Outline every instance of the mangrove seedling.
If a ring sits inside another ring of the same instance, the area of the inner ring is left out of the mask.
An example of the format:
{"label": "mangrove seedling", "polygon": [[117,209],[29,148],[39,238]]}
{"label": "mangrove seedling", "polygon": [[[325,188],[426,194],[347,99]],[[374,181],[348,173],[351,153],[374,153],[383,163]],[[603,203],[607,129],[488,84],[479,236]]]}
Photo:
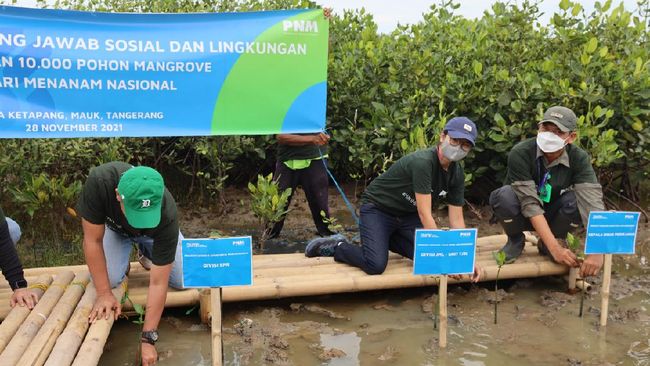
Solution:
{"label": "mangrove seedling", "polygon": [[138,316],[138,319],[131,321],[134,323],[139,325],[143,325],[144,323],[145,310],[144,306],[141,305],[132,301],[128,295],[128,292],[125,292],[120,301],[121,305],[122,305],[128,301],[132,304],[134,310]]}
{"label": "mangrove seedling", "polygon": [[260,250],[263,250],[263,245],[269,235],[273,225],[284,217],[288,211],[286,207],[289,198],[291,194],[292,190],[289,188],[281,192],[278,183],[273,180],[272,173],[267,176],[258,175],[257,185],[249,183],[248,188],[251,194],[251,208],[254,214],[258,219],[260,223]]}
{"label": "mangrove seedling", "polygon": [[494,302],[494,324],[497,324],[497,320],[498,304],[499,301],[498,296],[498,282],[500,271],[502,267],[506,262],[506,255],[504,251],[500,250],[497,252],[493,252],[493,256],[497,264],[498,268],[496,277],[495,281]]}
{"label": "mangrove seedling", "polygon": [[[570,233],[567,233],[566,241],[568,247],[576,256],[579,262],[584,262],[585,256],[582,250],[582,246],[580,240],[576,237]],[[579,317],[583,317],[583,312],[585,293],[585,279],[579,279],[584,283],[581,290],[581,294],[579,312]]]}
{"label": "mangrove seedling", "polygon": [[330,231],[335,232],[339,232],[343,230],[343,227],[338,221],[335,217],[327,217],[325,211],[321,210],[320,213],[323,223],[325,223]]}

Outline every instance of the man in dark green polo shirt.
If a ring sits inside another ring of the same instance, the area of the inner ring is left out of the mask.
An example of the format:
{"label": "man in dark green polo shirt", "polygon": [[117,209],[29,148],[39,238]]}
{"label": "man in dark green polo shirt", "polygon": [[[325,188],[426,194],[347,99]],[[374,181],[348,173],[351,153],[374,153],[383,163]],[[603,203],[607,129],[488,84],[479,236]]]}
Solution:
{"label": "man in dark green polo shirt", "polygon": [[571,251],[561,244],[571,230],[587,223],[589,212],[604,210],[602,192],[588,154],[581,148],[572,144],[576,140],[577,118],[572,110],[561,106],[555,106],[548,109],[539,123],[537,137],[520,142],[509,152],[505,185],[491,193],[490,202],[496,217],[500,222],[508,236],[508,241],[502,250],[506,253],[506,260],[512,263],[521,253],[524,246],[524,231],[534,229],[540,237],[538,248],[541,254],[550,255],[556,262],[579,268],[582,276],[596,275],[603,264],[603,255],[589,255],[581,265]]}
{"label": "man in dark green polo shirt", "polygon": [[97,292],[97,298],[89,317],[90,322],[102,317],[107,318],[112,310],[116,320],[122,311],[120,301],[110,291],[122,282],[128,270],[130,254],[133,244],[137,245],[141,253],[151,260],[149,292],[147,298],[146,315],[143,327],[141,350],[143,365],[153,364],[157,358],[155,343],[158,338],[157,329],[166,299],[168,284],[176,288],[182,288],[182,265],[180,244],[183,237],[179,230],[176,202],[164,185],[163,177],[154,169],[143,166],[136,167],[122,162],[111,162],[92,168],[83,188],[77,206],[77,211],[82,218],[84,254]]}
{"label": "man in dark green polo shirt", "polygon": [[[311,134],[277,134],[278,145],[276,166],[274,174],[274,179],[277,183],[281,191],[291,188],[291,194],[288,199],[285,210],[287,210],[297,187],[301,186],[305,194],[317,232],[321,236],[328,236],[334,234],[329,228],[323,218],[329,218],[328,197],[328,178],[324,160],[327,156],[327,146],[330,136],[322,132]],[[279,237],[284,224],[285,216],[275,224],[271,230],[269,238]],[[321,216],[322,211],[325,216]]]}
{"label": "man in dark green polo shirt", "polygon": [[462,208],[464,201],[464,171],[459,161],[463,159],[474,145],[477,134],[476,125],[466,117],[455,117],[448,122],[440,136],[440,144],[436,147],[418,151],[402,157],[384,173],[372,181],[362,196],[362,205],[360,209],[360,226],[361,246],[350,244],[341,234],[313,240],[306,246],[305,255],[309,257],[318,256],[334,256],[335,261],[347,263],[360,268],[369,274],[382,274],[387,266],[389,251],[395,252],[412,260],[414,251],[414,233],[417,228],[434,229],[438,228],[432,214],[433,202],[444,202],[448,204],[450,228],[465,228]]}

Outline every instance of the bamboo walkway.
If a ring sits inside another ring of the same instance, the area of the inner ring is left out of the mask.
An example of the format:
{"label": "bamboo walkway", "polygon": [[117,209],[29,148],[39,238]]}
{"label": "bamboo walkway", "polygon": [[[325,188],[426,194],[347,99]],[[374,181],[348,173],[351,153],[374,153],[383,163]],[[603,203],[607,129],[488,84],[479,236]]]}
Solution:
{"label": "bamboo walkway", "polygon": [[[102,319],[89,326],[87,318],[95,298],[95,293],[85,265],[74,266],[26,269],[25,274],[28,282],[40,296],[40,301],[32,311],[17,307],[12,310],[9,306],[11,290],[3,280],[0,286],[0,319],[4,319],[0,326],[0,365],[97,365],[113,322]],[[307,258],[301,253],[289,254],[253,255],[253,286],[222,288],[222,301],[229,302],[274,299],[290,297],[411,287],[436,286],[439,282],[438,276],[416,276],[412,274],[412,261],[392,254],[385,273],[378,276],[369,276],[359,269],[335,262],[330,257]],[[500,273],[500,279],[535,277],[568,274],[567,266],[557,264],[538,254],[534,237],[528,236],[524,254],[514,263],[503,266]],[[483,268],[482,281],[494,280],[498,269],[492,254],[502,246],[506,239],[504,234],[477,239],[476,262]],[[149,274],[139,263],[133,262],[128,279],[128,295],[133,302],[145,305]],[[177,290],[169,289],[165,307],[205,305],[201,299],[206,297],[200,289]],[[114,290],[116,297],[120,298],[127,287],[126,283]],[[449,278],[449,283],[468,282],[468,278],[457,280]],[[202,319],[209,310],[209,304],[206,309],[201,309]],[[132,310],[132,304],[126,303],[123,310]]]}

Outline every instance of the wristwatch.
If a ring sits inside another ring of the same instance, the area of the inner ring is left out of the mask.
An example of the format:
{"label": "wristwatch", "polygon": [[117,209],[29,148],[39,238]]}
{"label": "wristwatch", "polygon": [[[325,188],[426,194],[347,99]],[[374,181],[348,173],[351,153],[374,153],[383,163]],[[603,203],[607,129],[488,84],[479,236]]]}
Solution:
{"label": "wristwatch", "polygon": [[152,330],[148,331],[143,331],[141,335],[141,342],[147,343],[152,345],[156,345],[155,344],[159,338],[159,334],[158,334],[157,330]]}
{"label": "wristwatch", "polygon": [[22,280],[15,281],[11,287],[12,287],[12,290],[14,290],[22,288],[26,288],[28,284],[26,280],[22,279]]}

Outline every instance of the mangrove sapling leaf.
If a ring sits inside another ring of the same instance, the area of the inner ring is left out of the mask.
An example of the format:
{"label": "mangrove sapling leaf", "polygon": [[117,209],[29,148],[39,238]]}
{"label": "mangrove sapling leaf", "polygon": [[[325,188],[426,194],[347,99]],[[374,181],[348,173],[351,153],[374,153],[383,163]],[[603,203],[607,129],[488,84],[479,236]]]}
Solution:
{"label": "mangrove sapling leaf", "polygon": [[501,268],[505,264],[506,260],[506,255],[504,251],[500,250],[497,252],[493,252],[493,256],[497,264],[498,269],[495,281],[494,302],[494,324],[497,324],[498,301],[498,281]]}
{"label": "mangrove sapling leaf", "polygon": [[343,230],[343,226],[337,221],[339,220],[334,217],[327,217],[325,211],[321,210],[320,213],[322,220],[327,226],[330,231],[335,232],[340,232]]}
{"label": "mangrove sapling leaf", "polygon": [[199,307],[195,305],[196,306],[194,306],[185,312],[185,315],[189,315],[193,312]]}
{"label": "mangrove sapling leaf", "polygon": [[[568,248],[575,254],[580,264],[585,258],[584,252],[581,250],[582,246],[580,240],[576,237],[570,233],[567,233],[567,237],[566,240]],[[583,283],[581,291],[580,305],[579,310],[579,317],[583,316],[584,301],[585,295],[585,279],[580,279]]]}

